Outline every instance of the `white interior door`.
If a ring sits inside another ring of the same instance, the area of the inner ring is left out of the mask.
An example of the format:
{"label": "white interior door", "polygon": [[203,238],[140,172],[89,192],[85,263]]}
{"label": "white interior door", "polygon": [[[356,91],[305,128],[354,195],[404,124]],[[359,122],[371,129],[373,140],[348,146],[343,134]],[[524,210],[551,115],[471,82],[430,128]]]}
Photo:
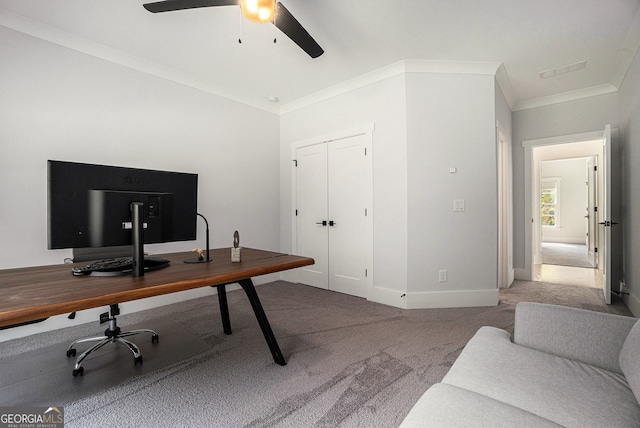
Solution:
{"label": "white interior door", "polygon": [[593,267],[597,266],[596,258],[597,238],[597,214],[595,210],[597,203],[597,180],[596,159],[594,155],[587,160],[586,182],[587,184],[587,208],[586,212],[587,228],[587,242],[588,261]]}
{"label": "white interior door", "polygon": [[373,193],[371,151],[372,140],[370,132],[295,148],[296,166],[294,170],[295,219],[294,244],[296,253],[314,258],[316,264],[298,270],[298,281],[305,284],[367,298],[372,284],[373,245],[372,198]]}
{"label": "white interior door", "polygon": [[611,134],[610,125],[606,125],[603,135],[603,165],[604,169],[603,180],[603,203],[602,216],[600,222],[601,230],[603,230],[604,240],[602,247],[604,261],[604,265],[602,270],[604,275],[603,288],[604,297],[607,304],[611,304],[612,260],[612,208],[611,163],[612,159],[611,154]]}
{"label": "white interior door", "polygon": [[360,135],[328,143],[329,218],[329,289],[361,297],[367,297],[366,277],[367,273],[366,258],[367,233],[368,197],[371,182],[367,170],[367,159],[366,155],[367,135]]}
{"label": "white interior door", "polygon": [[327,157],[327,144],[319,144],[296,149],[296,205],[297,253],[314,258],[316,264],[299,269],[298,280],[303,283],[325,289],[328,288],[328,235],[327,218],[328,214]]}

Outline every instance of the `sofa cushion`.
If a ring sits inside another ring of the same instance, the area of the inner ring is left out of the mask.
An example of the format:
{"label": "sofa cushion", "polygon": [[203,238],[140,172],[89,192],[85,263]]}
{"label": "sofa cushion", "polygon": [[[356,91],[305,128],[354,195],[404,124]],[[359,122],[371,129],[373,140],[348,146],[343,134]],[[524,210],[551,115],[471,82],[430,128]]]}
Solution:
{"label": "sofa cushion", "polygon": [[639,360],[640,350],[640,321],[638,321],[631,330],[624,343],[620,355],[620,366],[625,377],[635,395],[636,399],[640,402],[640,364]]}
{"label": "sofa cushion", "polygon": [[636,318],[562,306],[529,302],[520,302],[516,307],[515,320],[514,343],[558,356],[600,367],[607,370],[622,373],[619,363],[619,353],[629,332],[637,320]]}
{"label": "sofa cushion", "polygon": [[506,331],[490,327],[482,327],[469,342],[442,382],[475,392],[516,407],[566,427],[640,426],[640,407],[626,381],[622,375],[582,363],[548,354],[512,343]]}
{"label": "sofa cushion", "polygon": [[426,391],[414,406],[401,424],[399,428],[419,428],[428,427],[432,428],[479,427],[497,428],[528,427],[558,427],[558,425],[515,407],[476,393],[450,385],[440,383],[434,385]]}

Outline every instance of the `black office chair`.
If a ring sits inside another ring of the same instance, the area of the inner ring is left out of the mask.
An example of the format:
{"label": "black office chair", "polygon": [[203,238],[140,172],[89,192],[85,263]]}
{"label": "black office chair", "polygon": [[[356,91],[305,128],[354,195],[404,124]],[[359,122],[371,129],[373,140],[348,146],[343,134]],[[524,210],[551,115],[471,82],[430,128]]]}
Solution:
{"label": "black office chair", "polygon": [[[102,313],[100,316],[100,324],[108,322],[109,326],[105,331],[103,336],[98,336],[79,339],[72,342],[67,349],[66,353],[67,357],[76,356],[77,352],[74,346],[81,343],[94,342],[98,342],[77,357],[73,372],[73,376],[83,375],[84,371],[82,364],[83,360],[90,354],[109,343],[118,343],[127,346],[134,356],[134,365],[142,362],[142,356],[137,345],[123,337],[126,337],[144,333],[150,333],[152,342],[156,344],[159,340],[159,336],[154,330],[146,329],[139,329],[123,332],[117,325],[116,316],[120,314],[120,310],[118,304],[111,304],[109,312]],[[114,247],[106,249],[73,249],[73,262],[80,262],[84,261],[127,256],[131,254],[131,247]],[[75,312],[69,315],[69,318],[75,318]]]}

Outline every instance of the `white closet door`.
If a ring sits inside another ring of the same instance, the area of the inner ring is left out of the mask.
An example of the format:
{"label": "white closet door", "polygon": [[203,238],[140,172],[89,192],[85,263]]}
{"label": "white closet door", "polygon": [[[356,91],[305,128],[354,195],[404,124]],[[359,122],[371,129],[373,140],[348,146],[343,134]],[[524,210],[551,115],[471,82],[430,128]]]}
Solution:
{"label": "white closet door", "polygon": [[327,144],[320,144],[296,149],[296,185],[297,213],[296,217],[297,237],[297,253],[303,255],[314,258],[315,264],[300,269],[298,280],[302,283],[325,289],[328,289],[328,248],[327,201],[328,190],[327,185]]}
{"label": "white closet door", "polygon": [[371,185],[367,172],[367,159],[365,154],[367,139],[365,135],[360,135],[328,143],[329,245],[329,289],[361,297],[367,297],[365,244],[366,240],[366,223],[368,192]]}

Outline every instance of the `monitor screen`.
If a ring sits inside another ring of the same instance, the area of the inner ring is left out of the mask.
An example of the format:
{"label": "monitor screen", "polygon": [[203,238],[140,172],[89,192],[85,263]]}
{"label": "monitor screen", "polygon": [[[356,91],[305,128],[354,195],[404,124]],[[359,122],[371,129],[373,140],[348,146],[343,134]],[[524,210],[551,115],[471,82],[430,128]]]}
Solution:
{"label": "monitor screen", "polygon": [[143,203],[143,231],[144,243],[154,243],[196,240],[197,204],[197,174],[56,161],[48,160],[48,249],[120,246],[132,245],[131,222],[131,202]]}

